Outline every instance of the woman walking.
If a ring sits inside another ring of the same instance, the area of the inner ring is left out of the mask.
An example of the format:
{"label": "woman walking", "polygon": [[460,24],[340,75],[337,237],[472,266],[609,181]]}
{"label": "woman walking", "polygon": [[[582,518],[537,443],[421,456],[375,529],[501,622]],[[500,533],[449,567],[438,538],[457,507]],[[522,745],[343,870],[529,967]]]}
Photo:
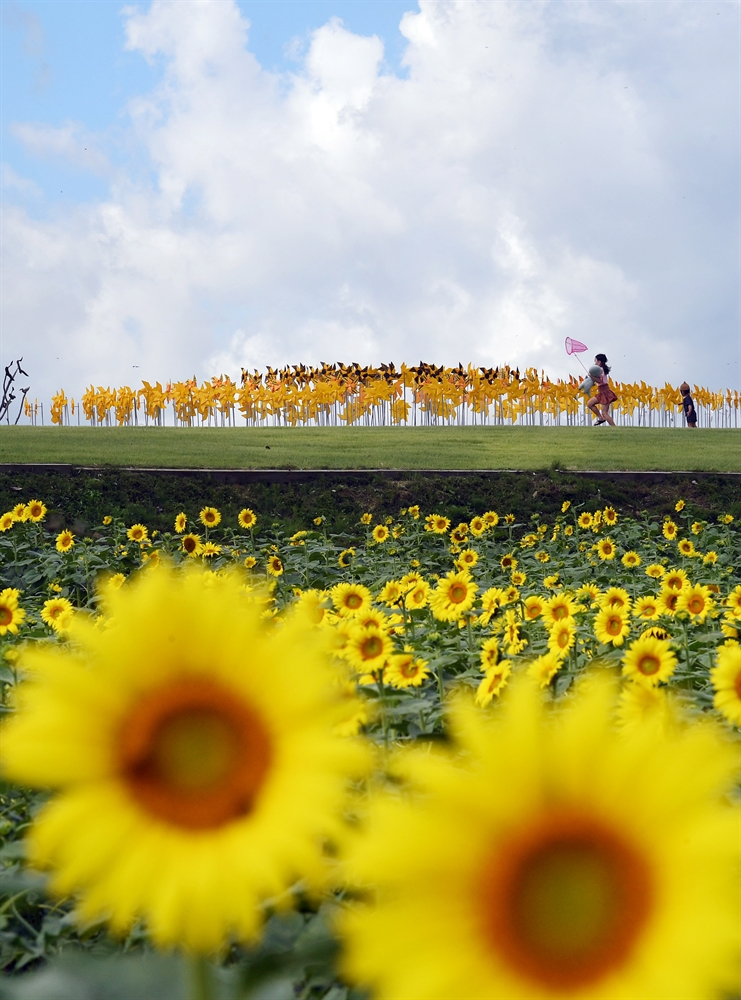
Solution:
{"label": "woman walking", "polygon": [[600,417],[596,422],[595,426],[607,423],[611,426],[616,426],[609,412],[609,407],[618,398],[609,385],[608,375],[611,369],[607,364],[607,356],[601,353],[595,356],[595,362],[602,370],[602,374],[597,381],[598,393],[588,401],[587,405],[592,411],[594,415]]}

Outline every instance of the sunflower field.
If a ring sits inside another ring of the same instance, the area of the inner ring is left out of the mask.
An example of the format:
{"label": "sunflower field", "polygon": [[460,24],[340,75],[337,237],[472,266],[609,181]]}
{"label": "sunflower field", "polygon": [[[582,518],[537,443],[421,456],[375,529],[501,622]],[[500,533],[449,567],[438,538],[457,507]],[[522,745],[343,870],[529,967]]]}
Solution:
{"label": "sunflower field", "polygon": [[0,818],[0,997],[11,999],[304,1000],[565,1000],[726,1000],[741,997],[741,531],[731,513],[706,514],[679,496],[660,517],[564,501],[557,517],[487,510],[463,523],[413,505],[385,518],[364,513],[352,531],[331,532],[321,514],[294,532],[250,507],[228,520],[216,506],[172,511],[170,531],[106,516],[83,535],[53,527],[44,500],[28,498],[0,517],[0,684],[2,691]]}

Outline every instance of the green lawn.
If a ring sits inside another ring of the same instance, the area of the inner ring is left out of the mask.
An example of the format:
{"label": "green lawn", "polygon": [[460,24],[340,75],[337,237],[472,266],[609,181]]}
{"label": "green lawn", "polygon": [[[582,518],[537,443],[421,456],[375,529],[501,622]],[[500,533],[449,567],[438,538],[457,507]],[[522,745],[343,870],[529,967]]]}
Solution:
{"label": "green lawn", "polygon": [[0,463],[66,463],[85,466],[106,465],[140,467],[263,468],[517,469],[632,470],[741,471],[741,430],[705,430],[630,428],[549,428],[527,427],[475,428],[304,428],[235,429],[179,428],[74,428],[0,427]]}

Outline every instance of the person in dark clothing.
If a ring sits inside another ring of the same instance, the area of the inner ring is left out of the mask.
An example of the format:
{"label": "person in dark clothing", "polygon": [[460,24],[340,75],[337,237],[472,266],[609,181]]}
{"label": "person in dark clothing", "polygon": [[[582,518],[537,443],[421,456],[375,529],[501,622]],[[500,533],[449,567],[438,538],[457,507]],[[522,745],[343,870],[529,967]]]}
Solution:
{"label": "person in dark clothing", "polygon": [[688,383],[684,382],[680,387],[680,392],[682,399],[682,404],[687,425],[690,428],[697,428],[697,415],[692,397],[690,393],[690,388]]}

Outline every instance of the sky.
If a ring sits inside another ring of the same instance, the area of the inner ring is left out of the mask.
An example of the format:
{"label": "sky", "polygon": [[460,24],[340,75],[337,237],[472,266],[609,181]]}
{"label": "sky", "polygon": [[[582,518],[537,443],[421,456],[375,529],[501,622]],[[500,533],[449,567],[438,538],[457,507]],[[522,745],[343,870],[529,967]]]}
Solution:
{"label": "sky", "polygon": [[615,379],[741,389],[741,6],[738,1],[630,2],[619,0],[162,0],[124,5],[104,0],[0,0],[0,362],[23,356],[35,397],[46,401],[59,387],[78,397],[85,387],[240,373],[240,369],[337,361],[535,366],[555,378],[582,370],[563,348],[567,335],[608,356]]}

